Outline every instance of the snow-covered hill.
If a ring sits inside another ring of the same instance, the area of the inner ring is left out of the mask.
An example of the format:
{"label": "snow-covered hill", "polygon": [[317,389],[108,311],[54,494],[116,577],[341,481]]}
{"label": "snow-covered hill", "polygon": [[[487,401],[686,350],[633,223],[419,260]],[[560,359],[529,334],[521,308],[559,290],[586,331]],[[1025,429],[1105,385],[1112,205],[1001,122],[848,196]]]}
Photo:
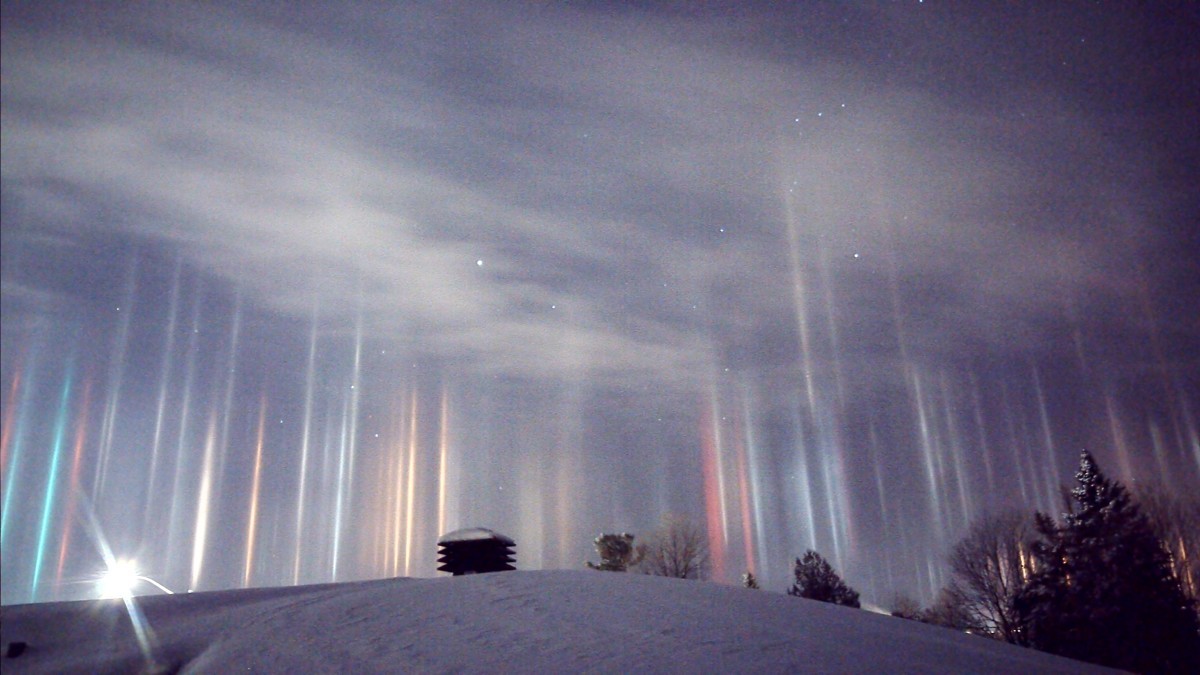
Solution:
{"label": "snow-covered hill", "polygon": [[[1101,671],[1092,666],[937,627],[770,592],[632,574],[583,571],[526,571],[430,579],[397,579],[286,588],[240,590],[138,598],[156,667],[165,672],[203,673],[488,672],[568,673],[703,672],[1073,673]],[[137,672],[146,664],[121,600],[7,606],[0,610],[2,643],[27,642],[24,654],[0,661],[6,674]]]}

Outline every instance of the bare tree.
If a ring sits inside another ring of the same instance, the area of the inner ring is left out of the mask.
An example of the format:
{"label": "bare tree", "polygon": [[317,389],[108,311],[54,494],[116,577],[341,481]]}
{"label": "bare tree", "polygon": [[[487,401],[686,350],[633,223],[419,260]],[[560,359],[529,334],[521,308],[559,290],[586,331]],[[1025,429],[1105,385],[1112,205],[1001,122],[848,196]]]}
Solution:
{"label": "bare tree", "polygon": [[1137,489],[1136,497],[1144,513],[1150,521],[1152,527],[1170,556],[1171,567],[1185,594],[1194,601],[1200,601],[1200,499],[1193,495],[1182,497],[1173,495],[1160,486],[1150,486]]}
{"label": "bare tree", "polygon": [[976,617],[972,615],[962,603],[962,597],[957,589],[952,584],[940,590],[934,603],[928,608],[922,611],[918,618],[922,622],[962,631],[977,632]]}
{"label": "bare tree", "polygon": [[1012,601],[1032,573],[1031,541],[1033,537],[1032,520],[1027,516],[1016,512],[979,520],[955,547],[950,557],[950,567],[955,579],[945,590],[968,618],[969,628],[974,632],[983,633],[1014,644],[1022,644],[1022,637]]}
{"label": "bare tree", "polygon": [[893,598],[890,612],[891,616],[913,620],[921,620],[922,614],[922,609],[918,601],[907,595],[896,593]]}
{"label": "bare tree", "polygon": [[667,516],[657,530],[650,534],[646,543],[638,547],[641,560],[636,569],[646,574],[685,579],[706,579],[709,571],[709,552],[706,535],[702,528],[689,519],[675,516]]}

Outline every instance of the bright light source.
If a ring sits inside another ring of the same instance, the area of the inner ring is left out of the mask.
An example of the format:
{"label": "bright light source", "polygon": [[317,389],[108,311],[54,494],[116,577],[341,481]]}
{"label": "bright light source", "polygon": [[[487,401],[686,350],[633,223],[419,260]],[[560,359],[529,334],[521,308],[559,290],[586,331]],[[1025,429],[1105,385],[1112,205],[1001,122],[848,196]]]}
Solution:
{"label": "bright light source", "polygon": [[101,598],[121,598],[132,594],[132,590],[140,578],[135,562],[131,560],[117,560],[112,563],[108,569],[97,582],[97,589]]}
{"label": "bright light source", "polygon": [[97,592],[101,598],[127,598],[133,595],[133,590],[141,581],[151,585],[166,594],[173,594],[171,590],[154,579],[142,574],[134,560],[124,559],[114,561],[106,572],[101,575],[97,582]]}

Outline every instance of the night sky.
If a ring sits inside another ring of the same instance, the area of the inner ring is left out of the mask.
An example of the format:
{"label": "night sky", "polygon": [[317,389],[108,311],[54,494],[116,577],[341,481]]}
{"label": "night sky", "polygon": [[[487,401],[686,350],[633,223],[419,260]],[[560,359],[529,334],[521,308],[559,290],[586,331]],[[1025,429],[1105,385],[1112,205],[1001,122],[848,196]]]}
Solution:
{"label": "night sky", "polygon": [[715,579],[734,584],[747,568],[781,592],[804,549],[818,549],[869,602],[886,605],[896,592],[929,601],[946,579],[945,554],[974,519],[1009,508],[1060,510],[1058,491],[1086,447],[1116,479],[1184,494],[1200,485],[1200,15],[1191,3],[803,2],[786,9],[743,3],[42,3],[3,2],[2,300],[3,603],[92,597],[107,552],[175,591],[435,574],[435,538],[461,526],[488,526],[516,539],[518,568],[581,568],[599,532],[648,533],[667,512],[690,517],[708,533]]}

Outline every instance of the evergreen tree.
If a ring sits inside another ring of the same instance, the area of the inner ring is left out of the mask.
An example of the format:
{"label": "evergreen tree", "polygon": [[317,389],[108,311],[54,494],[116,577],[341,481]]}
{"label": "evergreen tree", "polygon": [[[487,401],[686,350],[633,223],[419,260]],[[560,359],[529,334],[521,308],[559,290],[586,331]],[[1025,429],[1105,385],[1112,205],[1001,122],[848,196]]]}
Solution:
{"label": "evergreen tree", "polygon": [[633,543],[634,535],[626,533],[618,534],[602,534],[593,541],[601,560],[599,564],[586,562],[588,567],[595,570],[625,572],[630,567],[640,563],[641,557]]}
{"label": "evergreen tree", "polygon": [[1174,573],[1179,580],[1184,593],[1195,602],[1200,602],[1200,493],[1194,492],[1186,495],[1172,494],[1160,485],[1140,485],[1134,494],[1136,500],[1170,555]]}
{"label": "evergreen tree", "polygon": [[760,589],[760,587],[755,576],[751,571],[747,571],[742,576],[742,584],[745,588],[752,589]]}
{"label": "evergreen tree", "polygon": [[1063,523],[1059,523],[1043,513],[1036,514],[1036,528],[1041,538],[1032,545],[1037,564],[1035,572],[1019,593],[1014,603],[1021,629],[1029,643],[1036,648],[1077,659],[1137,672],[1200,673],[1200,627],[1194,606],[1182,592],[1177,578],[1173,576],[1168,555],[1147,519],[1123,486],[1105,477],[1089,453],[1084,450]]}
{"label": "evergreen tree", "polygon": [[801,558],[796,558],[795,571],[795,584],[787,591],[790,595],[857,608],[860,607],[859,594],[844,583],[824,558],[814,551],[808,550]]}

